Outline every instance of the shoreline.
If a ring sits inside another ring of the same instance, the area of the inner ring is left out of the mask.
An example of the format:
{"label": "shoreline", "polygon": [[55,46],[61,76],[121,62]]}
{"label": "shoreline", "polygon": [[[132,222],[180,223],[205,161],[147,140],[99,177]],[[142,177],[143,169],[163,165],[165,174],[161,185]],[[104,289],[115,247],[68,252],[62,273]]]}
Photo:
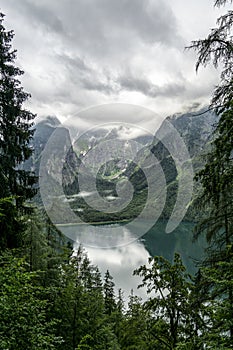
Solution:
{"label": "shoreline", "polygon": [[87,225],[97,225],[95,226],[102,225],[106,225],[104,224],[108,225],[113,224],[126,223],[131,221],[129,220],[123,220],[119,221],[107,221],[91,222],[85,222],[69,223],[62,223],[64,224],[59,223],[55,223],[55,225],[59,227],[60,226],[70,226]]}

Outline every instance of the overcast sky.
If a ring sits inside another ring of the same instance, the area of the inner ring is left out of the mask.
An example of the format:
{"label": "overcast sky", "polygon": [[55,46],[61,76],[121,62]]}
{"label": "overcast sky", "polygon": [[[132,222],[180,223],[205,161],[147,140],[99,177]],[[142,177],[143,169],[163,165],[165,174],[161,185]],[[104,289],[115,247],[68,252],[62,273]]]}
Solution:
{"label": "overcast sky", "polygon": [[26,72],[21,80],[26,91],[32,94],[29,106],[31,110],[39,115],[55,115],[63,119],[91,106],[115,102],[135,104],[149,108],[163,117],[172,114],[188,110],[193,106],[208,104],[213,87],[218,81],[218,73],[212,68],[201,68],[197,76],[195,69],[196,53],[183,50],[194,39],[204,38],[215,25],[220,10],[213,7],[213,0],[62,0],[1,0],[1,10],[6,16],[4,26],[15,31],[14,46],[18,52],[17,64]]}

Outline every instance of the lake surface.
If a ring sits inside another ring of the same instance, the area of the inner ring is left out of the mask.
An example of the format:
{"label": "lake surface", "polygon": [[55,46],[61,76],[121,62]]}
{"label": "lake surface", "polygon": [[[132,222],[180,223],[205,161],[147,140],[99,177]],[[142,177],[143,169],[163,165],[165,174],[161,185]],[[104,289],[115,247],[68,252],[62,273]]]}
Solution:
{"label": "lake surface", "polygon": [[[204,239],[194,243],[192,241],[194,224],[183,222],[171,233],[165,234],[166,222],[158,221],[144,236],[139,237],[137,228],[136,234],[128,229],[128,226],[122,225],[63,225],[59,227],[65,235],[74,240],[74,247],[77,248],[80,242],[87,252],[90,259],[93,264],[98,266],[103,275],[108,269],[113,277],[116,285],[116,289],[121,288],[124,290],[124,294],[126,298],[130,293],[132,288],[136,294],[145,297],[145,291],[136,289],[141,280],[136,276],[132,275],[134,270],[142,265],[147,264],[149,256],[160,255],[171,261],[175,251],[180,253],[187,268],[190,273],[196,273],[195,260],[201,259],[203,255]],[[87,234],[87,240],[89,244],[85,244],[85,238]],[[112,241],[115,245],[111,246]]]}

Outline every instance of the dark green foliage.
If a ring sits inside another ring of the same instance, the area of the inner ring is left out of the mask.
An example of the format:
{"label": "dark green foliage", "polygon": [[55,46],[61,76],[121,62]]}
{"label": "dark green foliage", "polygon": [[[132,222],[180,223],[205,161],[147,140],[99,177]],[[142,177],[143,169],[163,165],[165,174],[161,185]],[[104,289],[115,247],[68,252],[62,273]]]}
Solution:
{"label": "dark green foliage", "polygon": [[91,265],[86,254],[80,247],[76,254],[72,256],[69,262],[62,265],[58,290],[58,295],[55,301],[54,311],[61,321],[61,327],[57,330],[58,334],[62,336],[64,341],[60,349],[75,349],[80,345],[84,346],[84,340],[89,334],[94,339],[95,345],[97,341],[97,335],[102,326],[102,321],[104,310],[104,303],[102,291],[102,282],[97,268]]}
{"label": "dark green foliage", "polygon": [[55,336],[54,331],[55,325],[59,322],[55,319],[47,320],[46,315],[49,306],[46,297],[46,290],[36,285],[37,274],[33,273],[27,272],[27,266],[22,259],[15,258],[10,254],[5,254],[1,256],[0,265],[0,283],[1,287],[0,294],[0,349],[34,350],[55,349],[61,338]]}
{"label": "dark green foliage", "polygon": [[148,350],[146,349],[151,349],[151,341],[149,335],[148,326],[148,322],[149,316],[147,311],[143,308],[143,304],[141,299],[133,294],[133,290],[129,298],[128,309],[125,315],[124,319],[122,323],[122,330],[120,340],[121,348],[127,350],[132,349],[136,350],[143,349]]}
{"label": "dark green foliage", "polygon": [[142,284],[138,287],[146,287],[147,293],[151,296],[145,304],[146,309],[149,311],[151,319],[151,326],[153,331],[154,337],[168,349],[174,349],[180,341],[191,339],[194,343],[197,331],[195,323],[196,310],[192,310],[191,305],[191,300],[193,285],[193,283],[187,273],[179,255],[175,253],[173,265],[162,257],[149,258],[150,267],[142,266],[133,273],[142,276]]}
{"label": "dark green foliage", "polygon": [[[233,174],[232,153],[233,145],[232,141],[233,115],[232,94],[233,48],[233,44],[231,32],[233,21],[233,11],[230,10],[219,18],[217,22],[217,28],[213,29],[206,39],[194,41],[190,48],[195,49],[198,53],[198,58],[196,66],[197,71],[200,65],[206,65],[211,62],[216,67],[221,66],[222,70],[220,83],[215,89],[212,100],[211,108],[215,108],[220,117],[214,133],[214,138],[210,152],[206,157],[206,166],[196,175],[196,179],[200,181],[203,190],[197,201],[200,205],[202,211],[204,206],[208,208],[204,215],[204,219],[199,222],[196,236],[205,231],[207,240],[213,243],[213,248],[212,252],[221,246],[221,249],[232,241],[233,206],[232,185]],[[229,1],[215,1],[215,6],[221,6]],[[221,252],[217,253],[213,252],[216,256],[220,254],[219,258],[221,259]]]}
{"label": "dark green foliage", "polygon": [[37,180],[32,172],[23,170],[21,164],[31,156],[32,150],[29,144],[33,135],[32,126],[35,115],[22,107],[23,103],[29,98],[29,94],[25,93],[22,88],[20,82],[16,77],[22,75],[23,71],[13,65],[16,58],[16,51],[11,49],[11,42],[14,36],[13,31],[7,32],[3,25],[4,14],[0,14],[0,87],[0,198],[12,197],[12,201],[7,208],[7,203],[4,204],[4,208],[5,214],[0,222],[1,244],[0,248],[11,247],[16,247],[20,245],[20,232],[22,228],[22,223],[19,219],[19,213],[26,210],[24,206],[25,201],[32,198],[35,193],[33,186]]}
{"label": "dark green foliage", "polygon": [[[200,181],[202,189],[199,199],[201,209],[206,208],[203,219],[199,223],[196,230],[196,237],[205,233],[209,246],[206,252],[206,259],[202,262],[198,282],[200,298],[205,303],[209,325],[203,333],[203,343],[207,349],[231,349],[233,342],[233,295],[232,272],[233,251],[232,247],[233,241],[233,189],[232,185],[233,175],[233,164],[232,160],[233,144],[233,79],[232,75],[233,69],[233,44],[231,31],[233,22],[233,11],[231,10],[219,18],[217,22],[217,28],[213,29],[206,39],[193,42],[191,47],[197,50],[198,54],[197,69],[202,65],[212,62],[215,67],[221,66],[222,70],[220,83],[215,89],[212,100],[211,107],[215,109],[220,118],[215,130],[210,152],[207,154],[205,167],[196,175],[196,179]],[[227,1],[215,1],[216,6],[224,5]]]}
{"label": "dark green foliage", "polygon": [[[218,20],[218,28],[213,30],[207,39],[195,42],[193,47],[198,49],[198,57],[197,68],[202,64],[207,64],[211,59],[216,67],[221,63],[223,67],[220,84],[215,91],[212,101],[212,106],[214,106],[219,114],[219,120],[214,133],[215,137],[211,145],[211,149],[209,153],[206,157],[206,163],[204,168],[196,175],[196,179],[199,180],[202,186],[202,192],[199,198],[201,204],[201,208],[207,208],[203,220],[200,220],[196,230],[196,237],[204,233],[209,244],[207,251],[207,256],[202,265],[210,268],[210,275],[218,271],[221,265],[230,263],[233,255],[229,255],[229,247],[232,247],[233,239],[233,189],[232,185],[233,173],[232,150],[233,152],[233,112],[232,89],[232,66],[233,48],[232,37],[230,33],[233,21],[233,12],[229,11],[226,15],[221,16]],[[232,310],[233,302],[233,290],[229,280],[229,290],[225,295],[225,291],[216,290],[216,297],[221,299],[228,295],[228,301]],[[207,284],[207,289],[211,294],[213,286],[208,280],[204,279]],[[231,339],[233,339],[233,329],[230,329]],[[215,4],[219,5],[226,2],[218,2]]]}
{"label": "dark green foliage", "polygon": [[[18,211],[15,205],[15,202],[12,197],[7,197],[9,198],[1,198],[0,201],[0,251],[5,248],[7,247],[11,248],[12,247],[18,247],[21,245],[22,241],[22,236],[18,233],[21,233],[23,229],[23,225],[22,220],[20,220]],[[15,232],[19,234],[15,235],[12,233]]]}
{"label": "dark green foliage", "polygon": [[208,349],[216,348],[221,349],[228,349],[232,348],[233,341],[233,277],[233,253],[232,246],[228,246],[226,250],[226,254],[223,260],[216,262],[210,267],[202,268],[201,272],[202,274],[201,279],[202,287],[201,291],[208,291],[208,294],[204,296],[206,303],[206,310],[205,310],[208,320],[208,326],[202,336],[202,341],[206,344]]}
{"label": "dark green foliage", "polygon": [[38,275],[40,275],[40,283],[44,286],[57,286],[59,277],[59,267],[63,261],[67,261],[72,253],[72,247],[69,247],[69,242],[51,223],[43,211],[35,207],[34,206],[33,211],[30,215],[25,216],[26,227],[22,234],[22,240],[20,248],[18,248],[17,253],[20,256],[25,257],[28,264],[29,271],[37,271]]}
{"label": "dark green foliage", "polygon": [[116,304],[114,288],[115,285],[113,281],[113,277],[110,275],[109,270],[107,270],[104,277],[104,282],[103,287],[104,297],[105,313],[110,316],[116,309]]}
{"label": "dark green foliage", "polygon": [[209,207],[209,215],[205,220],[201,222],[198,228],[198,232],[206,229],[208,242],[220,232],[220,236],[227,235],[226,240],[229,241],[233,233],[232,231],[233,213],[233,190],[232,186],[233,170],[232,156],[233,134],[233,103],[232,101],[228,109],[222,113],[217,127],[215,131],[215,136],[210,153],[206,157],[206,166],[196,175],[196,179],[201,181],[203,192],[199,202]]}

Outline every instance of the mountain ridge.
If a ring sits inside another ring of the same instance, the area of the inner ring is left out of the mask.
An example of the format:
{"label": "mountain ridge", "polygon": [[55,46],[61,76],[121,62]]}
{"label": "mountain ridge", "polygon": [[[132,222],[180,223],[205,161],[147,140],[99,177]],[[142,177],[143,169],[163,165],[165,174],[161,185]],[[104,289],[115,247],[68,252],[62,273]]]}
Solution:
{"label": "mountain ridge", "polygon": [[[175,162],[171,155],[162,142],[155,137],[151,142],[145,142],[140,151],[139,164],[132,162],[122,162],[118,159],[113,160],[99,170],[96,176],[97,188],[100,194],[110,205],[113,200],[117,198],[116,186],[117,182],[127,179],[134,185],[134,200],[133,204],[121,212],[121,215],[114,213],[106,215],[85,205],[85,198],[77,197],[80,192],[79,186],[78,175],[85,181],[87,181],[86,174],[79,174],[79,168],[87,152],[93,150],[103,142],[112,142],[118,131],[116,130],[104,131],[100,131],[98,140],[93,141],[94,133],[90,133],[81,140],[84,146],[84,151],[77,150],[76,144],[72,145],[68,130],[59,124],[59,120],[55,117],[49,117],[39,121],[35,128],[36,130],[34,136],[33,145],[35,149],[34,156],[26,165],[35,169],[36,174],[39,174],[40,163],[41,155],[49,139],[58,126],[61,135],[60,140],[66,139],[70,146],[68,150],[62,172],[62,184],[64,191],[64,195],[69,197],[71,209],[80,215],[84,221],[107,221],[130,220],[143,209],[143,201],[146,201],[148,190],[146,183],[147,180],[140,168],[140,163],[146,162],[147,158],[151,152],[158,159],[159,163],[162,168],[165,175],[167,190],[167,194],[166,205],[160,218],[165,219],[169,217],[177,197],[178,181],[178,173]],[[211,139],[212,132],[217,119],[216,115],[207,111],[204,115],[202,110],[193,115],[193,113],[177,114],[167,117],[160,128],[163,128],[165,121],[171,123],[175,128],[182,138],[187,147],[195,172],[201,165],[200,158]],[[57,176],[56,171],[56,165],[52,166],[50,163],[50,175],[53,179],[53,186],[56,187]],[[58,164],[60,160],[58,155],[54,155],[54,162]],[[149,177],[153,178],[153,167],[150,168]],[[194,220],[193,216],[189,214],[185,219],[188,220]],[[97,165],[102,161],[100,152],[99,157],[96,161]],[[62,145],[59,146],[59,139],[58,140],[58,146],[61,147],[61,152],[57,150],[58,154],[62,154]],[[90,172],[88,181],[94,181]],[[71,200],[72,196],[77,198],[72,202]],[[99,206],[97,201],[94,206]],[[151,203],[152,207],[155,203]]]}

